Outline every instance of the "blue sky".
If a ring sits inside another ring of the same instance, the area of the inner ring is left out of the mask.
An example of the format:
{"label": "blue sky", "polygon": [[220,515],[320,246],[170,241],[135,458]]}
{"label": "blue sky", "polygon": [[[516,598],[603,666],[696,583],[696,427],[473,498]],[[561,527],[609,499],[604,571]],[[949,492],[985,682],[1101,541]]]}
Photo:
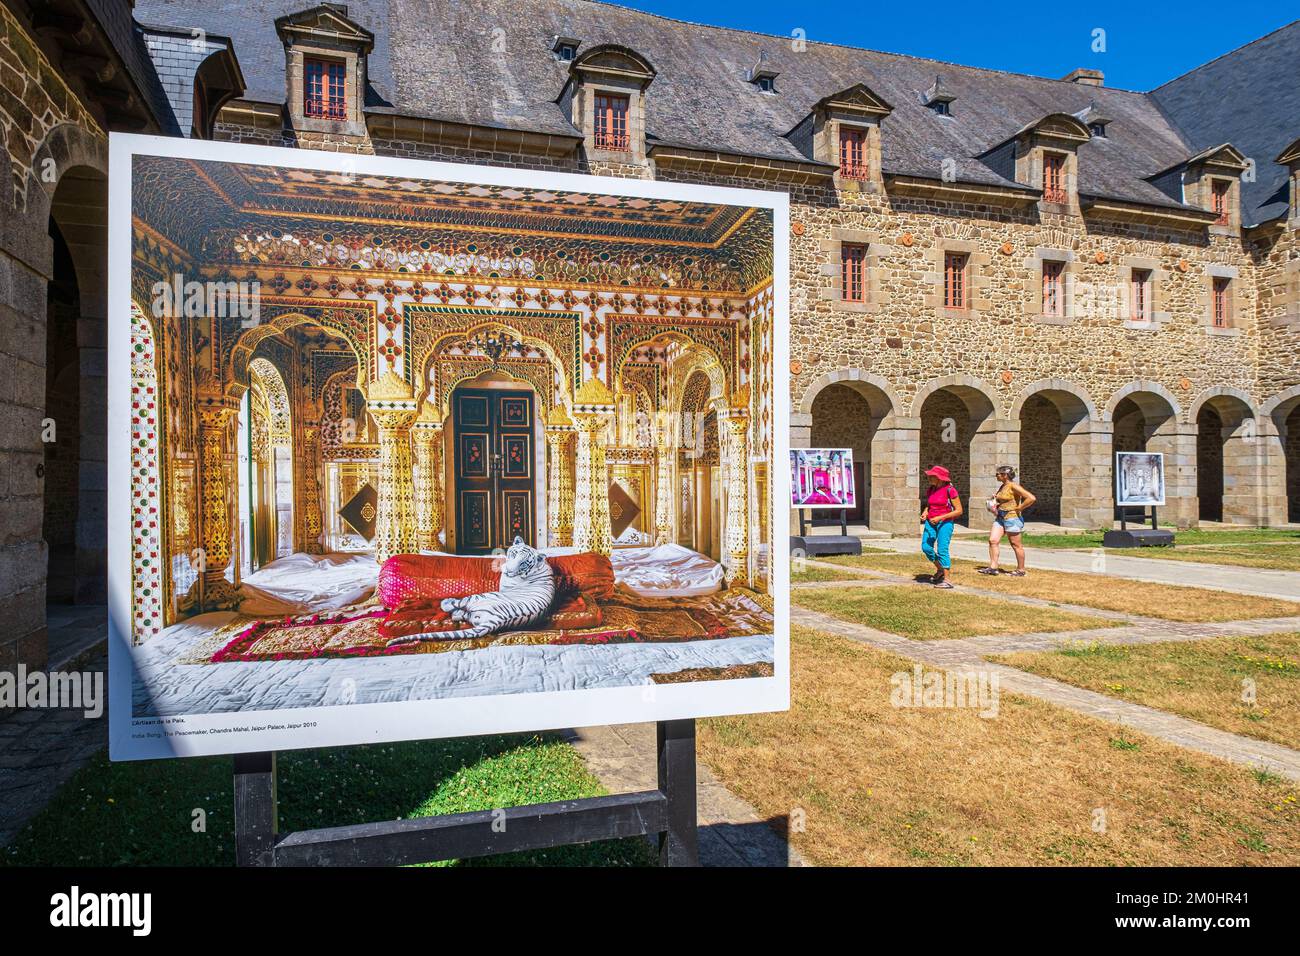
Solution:
{"label": "blue sky", "polygon": [[[1195,0],[1138,0],[1079,3],[1000,3],[989,5],[969,0],[913,0],[885,5],[861,2],[797,3],[768,0],[617,0],[623,5],[673,18],[787,36],[796,28],[803,29],[808,39],[933,58],[963,64],[1059,78],[1078,66],[1102,70],[1108,86],[1145,91],[1280,27],[1300,16],[1288,3],[1202,3]],[[1104,30],[1104,52],[1093,52],[1095,30]],[[1053,11],[1051,17],[1026,13],[1040,8]]]}

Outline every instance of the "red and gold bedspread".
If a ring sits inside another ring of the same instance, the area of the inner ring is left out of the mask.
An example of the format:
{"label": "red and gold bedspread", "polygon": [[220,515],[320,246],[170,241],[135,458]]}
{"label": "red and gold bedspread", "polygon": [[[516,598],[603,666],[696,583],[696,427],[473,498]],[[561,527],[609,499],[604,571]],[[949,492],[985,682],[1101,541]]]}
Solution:
{"label": "red and gold bedspread", "polygon": [[220,650],[193,662],[227,662],[401,655],[474,650],[493,646],[524,645],[615,644],[645,642],[684,642],[773,633],[771,597],[743,588],[733,588],[702,597],[661,599],[645,598],[619,585],[609,597],[598,599],[601,621],[599,626],[510,631],[471,640],[430,640],[390,647],[381,625],[390,612],[379,608],[357,608],[285,619],[238,619],[220,629],[206,646],[218,645]]}

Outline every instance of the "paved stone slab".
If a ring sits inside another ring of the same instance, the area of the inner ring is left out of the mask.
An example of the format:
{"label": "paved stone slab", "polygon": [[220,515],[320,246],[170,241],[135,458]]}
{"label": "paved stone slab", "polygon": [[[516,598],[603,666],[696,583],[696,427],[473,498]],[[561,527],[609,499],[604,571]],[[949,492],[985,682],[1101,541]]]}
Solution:
{"label": "paved stone slab", "polygon": [[[1117,577],[1146,582],[1198,587],[1280,599],[1300,601],[1300,572],[1236,567],[1180,560],[1176,561],[1136,557],[1112,550],[1105,550],[1105,572],[1101,573],[1094,569],[1095,552],[1033,548],[1032,536],[1026,540],[1030,573],[1035,568]],[[988,561],[987,544],[981,541],[954,539],[951,552],[954,557],[971,560]],[[920,553],[919,538],[892,538],[870,541],[869,546],[903,553]]]}
{"label": "paved stone slab", "polygon": [[[697,763],[697,817],[700,828],[700,853],[702,866],[757,866],[778,867],[807,865],[795,849],[748,803],[734,794],[702,762]],[[655,724],[634,724],[585,728],[567,732],[572,743],[583,756],[589,768],[613,794],[654,789],[657,785]]]}

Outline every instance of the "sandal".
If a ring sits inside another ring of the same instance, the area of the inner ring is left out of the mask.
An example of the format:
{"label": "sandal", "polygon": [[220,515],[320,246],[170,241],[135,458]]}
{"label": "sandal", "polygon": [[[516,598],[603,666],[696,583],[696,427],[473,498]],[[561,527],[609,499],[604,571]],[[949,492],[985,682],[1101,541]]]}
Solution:
{"label": "sandal", "polygon": [[954,589],[955,586],[950,582],[945,580],[941,580],[940,582],[934,584],[933,587],[941,589]]}
{"label": "sandal", "polygon": [[1012,576],[1019,577],[1025,577],[1027,573],[1026,571],[1017,569],[1008,573]]}
{"label": "sandal", "polygon": [[977,573],[984,575],[996,576],[1001,573],[998,568],[988,567],[980,568]]}

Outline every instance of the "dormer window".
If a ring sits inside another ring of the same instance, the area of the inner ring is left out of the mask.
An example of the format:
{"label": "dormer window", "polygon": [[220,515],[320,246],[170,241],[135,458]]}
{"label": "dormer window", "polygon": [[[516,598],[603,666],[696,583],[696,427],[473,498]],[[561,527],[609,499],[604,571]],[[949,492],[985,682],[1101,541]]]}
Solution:
{"label": "dormer window", "polygon": [[1106,124],[1101,122],[1094,122],[1089,124],[1089,130],[1091,135],[1096,138],[1106,138]]}
{"label": "dormer window", "polygon": [[557,60],[563,63],[570,63],[576,58],[578,49],[581,43],[577,38],[564,36],[555,36],[551,49]]}
{"label": "dormer window", "polygon": [[1229,204],[1230,181],[1215,178],[1212,182],[1212,211],[1216,216],[1215,225],[1228,226],[1230,221]]}
{"label": "dormer window", "polygon": [[779,73],[769,68],[767,55],[766,51],[761,51],[757,63],[747,71],[746,79],[762,92],[769,93],[776,93],[775,81]]}
{"label": "dormer window", "polygon": [[840,129],[840,175],[844,178],[856,180],[864,180],[868,178],[868,172],[866,158],[866,130],[862,128],[842,125]]}
{"label": "dormer window", "polygon": [[1065,154],[1051,151],[1043,151],[1043,198],[1045,202],[1054,203],[1068,203],[1068,196],[1065,187]]}
{"label": "dormer window", "polygon": [[653,65],[636,51],[613,43],[582,49],[568,66],[569,77],[558,101],[575,127],[582,131],[584,146],[596,159],[626,165],[648,164],[647,149],[646,108],[647,90],[656,75]]}
{"label": "dormer window", "polygon": [[335,120],[347,119],[346,86],[346,63],[316,58],[304,58],[303,113],[308,117]]}
{"label": "dormer window", "polygon": [[594,98],[594,138],[596,149],[626,151],[630,149],[628,126],[629,96],[625,95],[606,93],[598,93]]}
{"label": "dormer window", "polygon": [[374,35],[347,16],[347,8],[342,4],[324,3],[275,19],[276,30],[284,46],[286,91],[285,109],[288,125],[296,131],[342,136],[363,140],[368,136],[364,111],[368,56],[374,45]]}
{"label": "dormer window", "polygon": [[944,86],[941,75],[936,75],[933,83],[921,96],[922,104],[938,115],[945,116],[951,116],[950,104],[957,97]]}

